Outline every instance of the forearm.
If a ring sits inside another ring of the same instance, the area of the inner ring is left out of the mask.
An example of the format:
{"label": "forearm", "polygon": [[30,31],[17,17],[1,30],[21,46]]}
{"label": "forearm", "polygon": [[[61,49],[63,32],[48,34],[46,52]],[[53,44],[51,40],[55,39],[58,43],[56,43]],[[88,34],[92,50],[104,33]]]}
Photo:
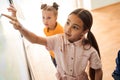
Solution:
{"label": "forearm", "polygon": [[18,29],[21,34],[28,40],[32,43],[36,43],[36,37],[37,39],[36,35],[29,31],[23,27],[22,26],[20,27],[22,28]]}
{"label": "forearm", "polygon": [[103,73],[102,69],[98,69],[96,70],[95,71],[95,80],[102,80],[103,74]]}
{"label": "forearm", "polygon": [[36,44],[46,45],[46,39],[42,37],[38,36],[35,34],[29,31],[23,27],[21,25],[21,28],[19,30],[22,35],[28,40],[32,43],[38,43]]}
{"label": "forearm", "polygon": [[9,9],[8,7],[8,12],[9,10],[12,14],[12,16],[7,15],[5,14],[1,14],[4,16],[10,19],[10,23],[13,24],[14,28],[17,30],[19,30],[22,35],[25,36],[26,39],[33,43],[41,44],[42,45],[46,45],[47,43],[46,38],[40,37],[31,32],[24,28],[18,20],[16,16],[16,10],[13,5],[10,5]]}

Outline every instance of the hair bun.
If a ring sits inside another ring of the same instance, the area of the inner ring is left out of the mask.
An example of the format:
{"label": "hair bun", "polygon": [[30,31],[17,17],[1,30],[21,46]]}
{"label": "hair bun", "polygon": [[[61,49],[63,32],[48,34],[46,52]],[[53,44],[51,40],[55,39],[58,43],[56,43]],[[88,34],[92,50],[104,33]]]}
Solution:
{"label": "hair bun", "polygon": [[56,2],[55,2],[54,1],[53,6],[57,11],[59,6]]}
{"label": "hair bun", "polygon": [[44,8],[47,7],[47,4],[42,4],[41,7],[42,10]]}

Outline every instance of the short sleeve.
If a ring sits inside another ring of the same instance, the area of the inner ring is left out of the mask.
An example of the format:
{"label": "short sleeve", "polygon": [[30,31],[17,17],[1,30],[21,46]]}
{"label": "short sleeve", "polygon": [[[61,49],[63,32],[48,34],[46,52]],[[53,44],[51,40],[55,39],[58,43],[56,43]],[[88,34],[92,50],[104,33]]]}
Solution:
{"label": "short sleeve", "polygon": [[90,60],[90,67],[94,69],[98,69],[102,68],[101,60],[97,52],[98,51],[95,51],[91,53]]}
{"label": "short sleeve", "polygon": [[46,38],[47,40],[47,45],[46,46],[47,50],[54,50],[56,38],[55,34],[54,36],[50,36]]}
{"label": "short sleeve", "polygon": [[63,34],[55,34],[57,35],[50,36],[46,38],[47,42],[46,48],[48,49],[46,50],[54,50],[52,51],[58,50],[61,45],[63,40],[62,39]]}

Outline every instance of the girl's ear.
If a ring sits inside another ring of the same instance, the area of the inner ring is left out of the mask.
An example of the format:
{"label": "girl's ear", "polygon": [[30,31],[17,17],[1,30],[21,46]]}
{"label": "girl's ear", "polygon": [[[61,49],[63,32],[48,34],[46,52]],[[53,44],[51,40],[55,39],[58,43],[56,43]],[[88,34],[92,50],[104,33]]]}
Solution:
{"label": "girl's ear", "polygon": [[88,29],[84,31],[79,35],[82,36],[86,35],[86,34],[89,30]]}
{"label": "girl's ear", "polygon": [[83,30],[83,34],[85,34],[90,30],[88,29],[84,31]]}

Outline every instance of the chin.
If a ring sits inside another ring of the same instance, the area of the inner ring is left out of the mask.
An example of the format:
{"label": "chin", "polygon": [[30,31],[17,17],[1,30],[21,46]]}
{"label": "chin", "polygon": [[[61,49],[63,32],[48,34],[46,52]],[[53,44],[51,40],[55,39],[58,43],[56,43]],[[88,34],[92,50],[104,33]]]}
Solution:
{"label": "chin", "polygon": [[71,43],[72,43],[75,42],[69,39],[67,40]]}
{"label": "chin", "polygon": [[48,26],[44,26],[47,28],[48,28]]}

